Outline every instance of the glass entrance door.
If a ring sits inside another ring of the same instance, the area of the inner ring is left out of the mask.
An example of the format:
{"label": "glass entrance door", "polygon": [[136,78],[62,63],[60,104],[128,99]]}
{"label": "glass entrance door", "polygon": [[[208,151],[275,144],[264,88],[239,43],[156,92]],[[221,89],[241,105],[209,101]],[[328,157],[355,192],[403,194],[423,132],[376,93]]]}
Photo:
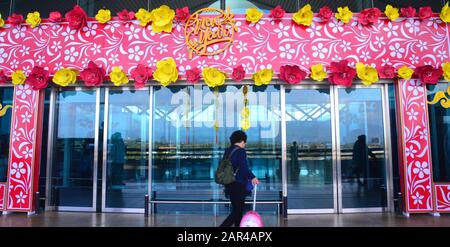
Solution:
{"label": "glass entrance door", "polygon": [[98,120],[99,110],[99,89],[95,90],[75,90],[73,89],[58,91],[54,89],[52,95],[55,105],[51,113],[51,122],[50,131],[52,145],[49,149],[48,169],[49,178],[47,181],[47,193],[49,200],[49,206],[58,210],[95,211],[97,182],[93,178],[97,177]]}
{"label": "glass entrance door", "polygon": [[344,88],[324,85],[323,87],[298,86],[285,88],[285,108],[286,146],[285,151],[286,159],[285,167],[287,175],[287,191],[288,213],[334,213],[380,211],[387,206],[387,180],[385,134],[383,102],[383,86]]}

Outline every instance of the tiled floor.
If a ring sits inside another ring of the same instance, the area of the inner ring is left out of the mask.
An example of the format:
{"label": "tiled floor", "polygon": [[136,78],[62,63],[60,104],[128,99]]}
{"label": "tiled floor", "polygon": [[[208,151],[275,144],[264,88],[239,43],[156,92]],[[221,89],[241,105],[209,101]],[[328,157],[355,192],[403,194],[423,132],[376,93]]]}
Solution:
{"label": "tiled floor", "polygon": [[[43,212],[36,215],[29,215],[22,213],[12,213],[0,216],[0,227],[87,227],[96,226],[129,227],[158,226],[163,227],[214,227],[219,225],[226,216],[221,216],[215,217],[211,215],[158,215],[146,218],[143,214],[103,213],[61,212]],[[365,214],[340,214],[304,215],[290,215],[287,220],[273,215],[264,215],[262,216],[266,226],[288,226],[311,227],[338,227],[342,226],[361,227],[408,226],[412,227],[423,226],[437,227],[442,226],[450,227],[450,215],[443,214],[439,217],[428,214],[412,215],[408,217],[391,214],[367,213]]]}

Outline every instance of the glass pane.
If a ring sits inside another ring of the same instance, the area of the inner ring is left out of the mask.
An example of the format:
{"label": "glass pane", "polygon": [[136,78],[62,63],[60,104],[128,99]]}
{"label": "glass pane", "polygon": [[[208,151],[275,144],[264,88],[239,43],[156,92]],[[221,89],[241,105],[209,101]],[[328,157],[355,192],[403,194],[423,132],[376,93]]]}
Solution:
{"label": "glass pane", "polygon": [[0,182],[6,182],[7,180],[8,159],[9,155],[10,134],[12,111],[14,88],[10,87],[6,88],[0,88]]}
{"label": "glass pane", "polygon": [[[215,93],[206,86],[199,85],[186,87],[155,87],[153,118],[153,138],[152,185],[153,195],[156,200],[226,200],[223,193],[223,187],[218,185],[214,181],[214,172],[223,154],[224,149],[229,146],[229,137],[233,131],[240,129],[240,113],[243,106],[242,87],[230,86],[223,86],[217,94],[217,102]],[[262,183],[258,190],[258,199],[265,200],[279,200],[281,188],[281,149],[279,89],[269,85],[264,92],[256,87],[250,86],[248,94],[251,126],[247,133],[248,137],[247,150],[249,161],[249,167]],[[157,209],[167,211],[211,212],[212,207],[205,205],[198,206],[174,205],[159,204]],[[215,118],[219,124],[218,132],[213,129]]]}
{"label": "glass pane", "polygon": [[413,1],[407,0],[398,0],[394,1],[378,0],[374,0],[374,7],[376,7],[383,11],[384,11],[387,4],[389,4],[397,8],[401,8],[411,6],[415,8],[416,8],[416,13],[418,13],[419,8],[425,6],[431,6],[433,12],[440,13],[441,9],[445,4],[445,1],[439,0],[430,1],[428,0],[417,0]]}
{"label": "glass pane", "polygon": [[63,0],[65,1],[57,0],[40,0],[37,5],[37,1],[32,3],[28,0],[13,0],[12,12],[15,13],[22,14],[25,19],[27,14],[31,12],[38,11],[40,12],[41,18],[48,18],[50,12],[57,11],[61,12],[63,16],[67,12],[71,10],[77,3],[77,0]]}
{"label": "glass pane", "polygon": [[109,92],[108,134],[107,151],[106,208],[144,208],[143,202],[144,197],[148,190],[148,165],[149,123],[149,90],[143,90],[135,91],[119,90],[114,89]]}
{"label": "glass pane", "polygon": [[[432,165],[434,182],[450,182],[450,109],[442,107],[440,103],[434,104],[435,105],[430,104],[428,105],[430,129],[432,160]],[[429,86],[432,91],[440,90],[446,92],[447,87],[450,86],[450,83],[440,83],[435,86]],[[435,93],[431,93],[428,98],[428,100],[432,101]]]}
{"label": "glass pane", "polygon": [[188,6],[191,14],[197,10],[204,8],[208,8],[208,7],[220,9],[220,0],[198,0],[194,1],[180,0],[169,1],[165,0],[150,0],[149,4],[150,6],[150,10],[160,7],[162,5],[167,5],[171,7],[172,9],[181,8]]}
{"label": "glass pane", "polygon": [[318,1],[300,0],[300,2],[299,6],[301,7],[309,3],[312,7],[313,12],[318,13],[321,7],[328,6],[333,12],[337,12],[338,7],[341,7],[348,6],[351,11],[355,12],[359,12],[364,9],[372,7],[372,0],[350,0],[328,1]]}
{"label": "glass pane", "polygon": [[245,14],[246,8],[257,8],[265,13],[270,13],[270,10],[276,6],[279,5],[288,13],[296,12],[299,8],[298,1],[296,0],[252,0],[226,0],[226,7],[230,7],[232,13],[239,14]]}
{"label": "glass pane", "polygon": [[95,91],[62,91],[57,94],[55,114],[55,123],[51,180],[51,204],[57,206],[92,207],[93,191],[94,146],[95,134],[96,96]]}
{"label": "glass pane", "polygon": [[115,1],[107,0],[79,0],[79,4],[86,12],[90,16],[95,16],[99,9],[105,8],[110,10],[112,16],[116,16],[118,12],[124,9],[131,11],[137,12],[141,8],[148,9],[148,0],[135,0],[131,1],[127,0],[113,0]]}
{"label": "glass pane", "polygon": [[342,204],[343,208],[361,208],[386,206],[386,200],[385,153],[385,146],[383,120],[381,88],[354,88],[352,89],[338,89],[340,142],[341,160],[342,196]]}
{"label": "glass pane", "polygon": [[8,18],[10,9],[10,0],[0,0],[0,14],[1,14],[3,19],[6,20]]}
{"label": "glass pane", "polygon": [[286,160],[288,175],[288,209],[309,209],[334,208],[333,193],[332,139],[331,130],[331,114],[329,89],[322,89],[318,90],[312,89],[305,90],[286,90],[286,134],[287,160]]}

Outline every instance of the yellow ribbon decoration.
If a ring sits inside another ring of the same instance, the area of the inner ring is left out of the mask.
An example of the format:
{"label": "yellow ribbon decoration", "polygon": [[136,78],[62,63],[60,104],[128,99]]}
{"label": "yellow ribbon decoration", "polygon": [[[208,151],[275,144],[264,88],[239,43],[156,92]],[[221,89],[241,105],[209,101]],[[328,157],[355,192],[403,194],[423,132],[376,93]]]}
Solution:
{"label": "yellow ribbon decoration", "polygon": [[1,103],[0,105],[0,117],[4,117],[2,116],[6,115],[7,110],[10,108],[12,108],[12,105],[6,105],[3,107]]}
{"label": "yellow ribbon decoration", "polygon": [[[446,95],[444,91],[440,91],[436,92],[432,101],[427,101],[428,104],[435,104],[439,102],[440,103],[442,107],[446,108],[450,108],[450,100]],[[447,89],[447,94],[450,95],[450,86],[448,86]]]}

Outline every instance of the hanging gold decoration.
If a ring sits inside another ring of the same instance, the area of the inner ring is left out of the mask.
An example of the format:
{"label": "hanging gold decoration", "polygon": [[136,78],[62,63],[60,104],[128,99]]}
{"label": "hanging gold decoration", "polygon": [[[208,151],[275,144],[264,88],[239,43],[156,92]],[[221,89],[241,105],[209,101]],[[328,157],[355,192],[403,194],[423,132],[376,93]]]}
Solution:
{"label": "hanging gold decoration", "polygon": [[185,111],[185,120],[186,138],[186,144],[190,143],[189,142],[189,123],[190,105],[190,91],[189,87],[186,87],[186,93],[187,97]]}
{"label": "hanging gold decoration", "polygon": [[[440,91],[436,92],[432,101],[429,101],[426,103],[431,104],[435,104],[439,102],[440,103],[442,107],[446,108],[450,108],[450,98],[449,100],[450,94],[450,84],[447,88],[447,95],[446,94],[444,91]],[[447,96],[448,95],[448,98]]]}
{"label": "hanging gold decoration", "polygon": [[218,112],[219,108],[218,101],[219,87],[216,86],[214,89],[215,101],[215,114],[214,112],[215,118],[214,125],[214,129],[216,133],[216,145],[218,142],[218,131],[219,127],[218,116]]}
{"label": "hanging gold decoration", "polygon": [[6,115],[7,110],[10,108],[12,108],[12,105],[6,105],[3,107],[1,103],[0,105],[0,117],[4,117],[2,116]]}
{"label": "hanging gold decoration", "polygon": [[248,86],[246,85],[243,86],[244,105],[243,109],[241,111],[241,118],[242,116],[241,124],[241,128],[243,131],[247,131],[250,127],[250,119],[249,121],[250,114],[250,110],[248,107],[248,97],[247,99],[248,91]]}

